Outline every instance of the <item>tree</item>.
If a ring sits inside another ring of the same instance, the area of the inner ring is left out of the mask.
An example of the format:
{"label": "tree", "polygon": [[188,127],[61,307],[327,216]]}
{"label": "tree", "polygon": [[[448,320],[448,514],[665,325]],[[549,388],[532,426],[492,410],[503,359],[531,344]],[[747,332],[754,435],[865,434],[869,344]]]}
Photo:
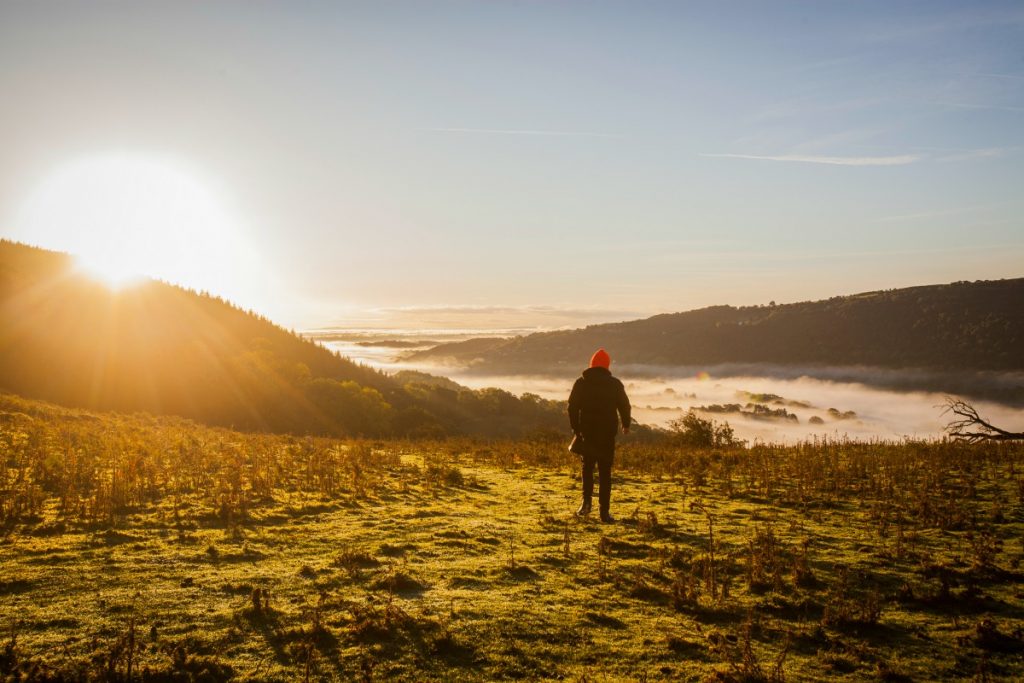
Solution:
{"label": "tree", "polygon": [[960,399],[952,397],[946,397],[946,407],[942,414],[952,413],[953,419],[946,425],[945,430],[954,440],[965,441],[969,443],[975,443],[983,441],[1001,441],[1024,440],[1024,432],[1012,432],[996,427],[980,416],[974,406]]}

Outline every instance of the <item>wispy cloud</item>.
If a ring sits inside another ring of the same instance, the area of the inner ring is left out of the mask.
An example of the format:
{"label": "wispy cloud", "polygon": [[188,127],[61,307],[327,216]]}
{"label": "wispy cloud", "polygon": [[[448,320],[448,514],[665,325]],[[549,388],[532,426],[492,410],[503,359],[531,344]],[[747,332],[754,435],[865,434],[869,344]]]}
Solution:
{"label": "wispy cloud", "polygon": [[1019,147],[994,147],[992,148],[984,148],[965,150],[942,156],[935,158],[940,162],[952,162],[999,158],[1016,151],[1020,149]]}
{"label": "wispy cloud", "polygon": [[930,104],[953,108],[979,110],[991,110],[1015,112],[1024,112],[1024,106],[1018,106],[978,103],[941,101],[934,101]]}
{"label": "wispy cloud", "polygon": [[978,76],[990,78],[1014,80],[1015,81],[1024,81],[1024,74],[998,73],[979,73]]}
{"label": "wispy cloud", "polygon": [[436,127],[423,129],[432,132],[485,134],[498,135],[527,136],[572,137],[609,138],[622,137],[616,134],[597,132],[532,129],[502,129],[455,127]]}
{"label": "wispy cloud", "polygon": [[537,317],[558,317],[588,319],[598,317],[618,317],[636,315],[635,311],[605,309],[598,307],[585,307],[546,305],[486,305],[464,304],[438,304],[440,305],[381,307],[372,309],[371,312],[382,315],[416,317],[420,316],[459,315],[484,316],[527,315]]}
{"label": "wispy cloud", "polygon": [[886,216],[876,219],[877,222],[893,222],[908,221],[925,218],[935,218],[953,215],[988,211],[1016,203],[1014,202],[999,202],[988,204],[956,207],[945,209],[923,211],[912,213]]}
{"label": "wispy cloud", "polygon": [[694,253],[686,252],[662,254],[662,260],[685,264],[688,269],[706,264],[711,272],[724,272],[723,269],[738,273],[747,273],[756,268],[777,271],[780,263],[797,263],[804,262],[815,263],[845,261],[863,258],[918,256],[926,254],[958,254],[967,252],[1013,254],[1024,252],[1024,243],[1005,243],[1003,244],[959,245],[952,246],[869,249],[856,250],[841,246],[831,250],[816,250],[812,249],[758,250],[745,249],[728,251]]}
{"label": "wispy cloud", "polygon": [[756,122],[795,117],[834,115],[865,109],[876,108],[889,102],[891,98],[884,96],[869,96],[841,99],[829,99],[813,95],[809,95],[778,101],[765,106],[750,117],[751,121]]}
{"label": "wispy cloud", "polygon": [[962,32],[995,27],[1001,29],[1024,24],[1024,13],[1018,7],[1007,9],[1001,9],[985,12],[980,12],[973,8],[939,17],[930,22],[921,20],[919,16],[912,22],[908,21],[900,25],[888,25],[883,29],[863,37],[870,42],[904,42],[917,39],[941,37],[942,34]]}
{"label": "wispy cloud", "polygon": [[318,333],[346,328],[398,330],[402,329],[435,330],[451,332],[461,330],[489,331],[505,335],[540,329],[551,329],[633,319],[643,315],[641,311],[623,309],[579,306],[541,305],[502,305],[440,304],[434,305],[387,306],[349,311],[344,317],[344,323],[332,324],[318,330]]}
{"label": "wispy cloud", "polygon": [[713,158],[725,158],[787,162],[850,166],[895,166],[911,164],[920,161],[924,157],[914,154],[909,154],[889,156],[831,156],[791,154],[777,155],[762,155],[719,153],[703,153],[698,156]]}

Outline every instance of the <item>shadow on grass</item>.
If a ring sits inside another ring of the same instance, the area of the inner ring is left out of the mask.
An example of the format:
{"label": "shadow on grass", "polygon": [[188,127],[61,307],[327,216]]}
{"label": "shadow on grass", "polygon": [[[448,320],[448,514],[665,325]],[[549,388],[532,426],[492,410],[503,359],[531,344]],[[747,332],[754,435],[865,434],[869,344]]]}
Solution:
{"label": "shadow on grass", "polygon": [[27,592],[34,588],[34,583],[24,579],[12,579],[8,580],[0,580],[0,595],[9,595]]}
{"label": "shadow on grass", "polygon": [[613,616],[592,612],[585,612],[584,617],[588,622],[601,627],[619,630],[627,628],[627,624],[623,621]]}
{"label": "shadow on grass", "polygon": [[514,567],[507,567],[502,570],[502,575],[516,582],[527,582],[539,580],[540,575],[537,571],[526,565],[517,565]]}

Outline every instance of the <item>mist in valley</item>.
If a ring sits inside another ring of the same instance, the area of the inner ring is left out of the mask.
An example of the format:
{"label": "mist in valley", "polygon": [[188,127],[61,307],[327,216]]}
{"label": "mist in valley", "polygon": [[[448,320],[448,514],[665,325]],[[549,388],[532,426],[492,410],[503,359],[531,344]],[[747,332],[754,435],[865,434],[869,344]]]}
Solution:
{"label": "mist in valley", "polygon": [[[1024,383],[1021,373],[947,374],[922,371],[848,367],[812,368],[771,365],[732,364],[703,368],[683,368],[619,365],[613,363],[612,370],[625,383],[634,409],[634,419],[642,423],[664,427],[693,408],[709,419],[729,422],[739,438],[749,441],[792,443],[817,437],[896,440],[940,437],[948,420],[943,413],[946,397],[971,384],[985,383],[994,391],[1019,389]],[[337,334],[334,339],[320,339],[326,346],[362,363],[390,372],[413,370],[447,377],[469,388],[499,387],[517,395],[532,393],[548,399],[566,400],[575,376],[482,374],[467,368],[403,362],[402,358],[410,349],[431,346],[441,333],[400,336],[404,343],[396,346],[394,333],[363,331],[353,335]],[[1024,409],[992,400],[974,400],[974,404],[989,421],[1014,431],[1024,430]],[[488,331],[459,330],[457,337],[485,336]],[[913,389],[924,386],[941,387],[945,390]]]}
{"label": "mist in valley", "polygon": [[[756,376],[716,377],[712,374],[695,377],[632,378],[624,371],[617,374],[625,382],[634,410],[634,418],[642,423],[664,427],[691,409],[698,409],[704,417],[728,422],[742,440],[791,443],[819,436],[873,439],[927,438],[940,436],[946,421],[943,411],[945,394],[923,392],[904,392],[870,387],[863,384],[822,380],[806,377],[791,380]],[[528,392],[552,399],[566,400],[572,380],[542,376],[481,376],[450,373],[452,379],[471,388],[497,386],[516,394]],[[997,424],[1017,429],[1024,423],[1024,411],[990,402],[976,402],[981,413]],[[755,404],[775,411],[783,409],[796,419],[754,414]],[[700,409],[739,405],[740,412],[714,412]],[[754,401],[750,394],[780,397]]]}

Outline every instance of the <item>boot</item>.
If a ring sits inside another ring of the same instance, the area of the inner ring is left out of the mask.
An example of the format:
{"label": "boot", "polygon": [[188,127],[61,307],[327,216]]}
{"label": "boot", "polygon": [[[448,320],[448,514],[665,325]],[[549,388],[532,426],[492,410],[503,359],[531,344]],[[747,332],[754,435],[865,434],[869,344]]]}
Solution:
{"label": "boot", "polygon": [[592,507],[590,501],[585,500],[578,509],[576,513],[577,516],[585,516],[590,514]]}
{"label": "boot", "polygon": [[616,520],[612,517],[608,511],[602,511],[600,515],[601,521],[604,523],[614,523]]}

